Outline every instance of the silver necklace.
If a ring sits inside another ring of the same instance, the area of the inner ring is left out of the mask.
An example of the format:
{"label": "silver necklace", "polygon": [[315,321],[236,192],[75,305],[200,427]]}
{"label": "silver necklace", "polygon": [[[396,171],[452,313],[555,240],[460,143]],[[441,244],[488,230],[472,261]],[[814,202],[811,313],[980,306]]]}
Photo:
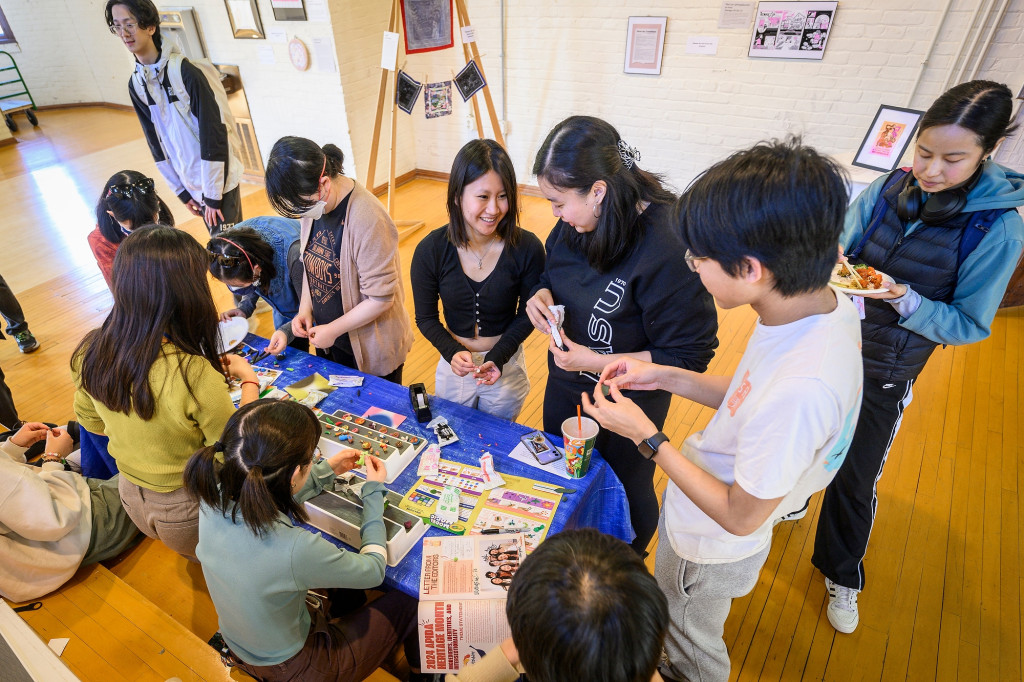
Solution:
{"label": "silver necklace", "polygon": [[466,248],[477,260],[478,264],[478,270],[482,270],[483,265],[483,261],[489,254],[495,242],[500,241],[501,240],[492,238],[488,246],[484,251],[483,257],[479,255],[470,247],[468,241]]}

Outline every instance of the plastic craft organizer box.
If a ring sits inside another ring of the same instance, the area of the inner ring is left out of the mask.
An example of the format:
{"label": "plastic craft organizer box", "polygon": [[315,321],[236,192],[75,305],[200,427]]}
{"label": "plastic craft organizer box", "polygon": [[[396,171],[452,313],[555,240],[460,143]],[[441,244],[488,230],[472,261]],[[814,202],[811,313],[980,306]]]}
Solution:
{"label": "plastic craft organizer box", "polygon": [[376,456],[384,462],[387,472],[386,483],[392,483],[428,444],[423,437],[407,433],[400,430],[339,409],[331,415],[321,412],[317,415],[324,428],[319,443],[323,456],[329,457],[344,449],[354,449]]}

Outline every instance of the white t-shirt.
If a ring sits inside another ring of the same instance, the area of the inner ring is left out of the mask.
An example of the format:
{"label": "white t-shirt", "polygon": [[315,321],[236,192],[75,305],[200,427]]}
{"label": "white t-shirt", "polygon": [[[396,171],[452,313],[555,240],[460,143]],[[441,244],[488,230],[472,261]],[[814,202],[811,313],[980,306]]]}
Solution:
{"label": "white t-shirt", "polygon": [[860,324],[855,308],[846,296],[839,295],[836,309],[830,313],[807,317],[786,325],[766,326],[758,322],[726,394],[726,399],[704,430],[688,437],[681,450],[687,458],[726,484],[738,483],[747,493],[762,499],[784,498],[762,526],[749,536],[731,535],[701,510],[670,480],[663,509],[670,543],[678,556],[697,563],[728,563],[749,557],[769,546],[774,519],[801,508],[811,495],[827,486],[842,463],[852,439],[861,402],[863,378],[862,370]]}

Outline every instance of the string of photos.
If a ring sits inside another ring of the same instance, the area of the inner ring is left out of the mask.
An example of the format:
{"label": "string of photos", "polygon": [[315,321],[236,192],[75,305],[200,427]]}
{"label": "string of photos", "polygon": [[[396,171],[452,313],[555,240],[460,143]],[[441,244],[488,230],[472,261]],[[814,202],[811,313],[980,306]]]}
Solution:
{"label": "string of photos", "polygon": [[396,91],[396,103],[399,109],[410,115],[422,90],[425,118],[430,119],[452,114],[452,82],[465,102],[485,87],[486,83],[475,59],[471,59],[451,80],[424,83],[417,80],[404,70],[399,70]]}

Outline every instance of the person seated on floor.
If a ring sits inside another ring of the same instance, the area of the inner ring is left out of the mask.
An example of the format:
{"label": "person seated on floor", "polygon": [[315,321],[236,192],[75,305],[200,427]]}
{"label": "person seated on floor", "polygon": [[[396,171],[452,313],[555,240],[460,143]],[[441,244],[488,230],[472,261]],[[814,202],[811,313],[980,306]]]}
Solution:
{"label": "person seated on floor", "polygon": [[322,426],[311,409],[296,402],[265,399],[243,406],[230,418],[219,441],[196,452],[187,465],[184,476],[185,489],[200,505],[198,557],[219,619],[220,631],[228,648],[225,659],[259,680],[361,681],[374,672],[398,644],[408,639],[405,656],[412,664],[418,661],[416,630],[417,601],[395,589],[366,606],[331,620],[323,600],[307,597],[308,589],[365,589],[379,586],[383,581],[387,558],[385,526],[383,520],[386,469],[380,459],[366,455],[367,480],[359,492],[363,502],[360,552],[349,552],[292,523],[308,519],[302,504],[333,483],[335,476],[355,468],[359,452],[346,449],[325,460],[317,455]]}
{"label": "person seated on floor", "polygon": [[140,172],[132,170],[122,170],[112,176],[104,186],[96,206],[96,227],[88,236],[89,245],[108,287],[113,290],[112,272],[114,259],[119,245],[134,228],[157,222],[174,226],[174,219],[167,204],[156,194],[154,181]]}
{"label": "person seated on floor", "polygon": [[666,598],[638,555],[626,543],[591,528],[564,531],[545,540],[521,565],[510,584],[505,611],[512,636],[478,662],[447,678],[448,682],[514,682],[524,671],[531,682],[563,682],[567,680],[586,680],[590,682],[653,682],[663,680],[657,671],[668,626],[668,607]]}
{"label": "person seated on floor", "polygon": [[[113,269],[113,307],[101,327],[88,333],[72,354],[72,374],[77,386],[74,405],[85,444],[92,434],[109,437],[108,450],[120,474],[119,489],[123,506],[140,530],[193,562],[198,537],[199,507],[181,487],[184,467],[197,448],[215,442],[235,409],[230,396],[229,376],[241,381],[241,405],[258,398],[258,377],[247,361],[236,354],[219,355],[217,313],[207,280],[208,252],[188,233],[163,225],[135,228],[119,247]],[[83,452],[82,471],[89,471]]]}
{"label": "person seated on floor", "polygon": [[228,287],[235,296],[236,307],[221,313],[220,317],[222,321],[235,317],[251,318],[260,299],[266,300],[273,310],[274,330],[266,350],[273,354],[281,353],[289,345],[304,351],[308,351],[308,339],[296,338],[291,327],[291,321],[298,312],[304,274],[300,243],[300,225],[298,220],[271,216],[261,216],[248,219],[213,237],[206,246],[211,255],[210,274]]}
{"label": "person seated on floor", "polygon": [[[86,478],[65,469],[64,459],[72,452],[73,439],[65,429],[53,429],[42,423],[29,421],[13,435],[0,443],[0,589],[0,596],[15,602],[33,600],[56,590],[72,577],[79,567],[116,556],[130,546],[139,532],[120,504],[117,478],[106,480]],[[46,440],[41,467],[26,464],[25,452],[32,444]]]}

